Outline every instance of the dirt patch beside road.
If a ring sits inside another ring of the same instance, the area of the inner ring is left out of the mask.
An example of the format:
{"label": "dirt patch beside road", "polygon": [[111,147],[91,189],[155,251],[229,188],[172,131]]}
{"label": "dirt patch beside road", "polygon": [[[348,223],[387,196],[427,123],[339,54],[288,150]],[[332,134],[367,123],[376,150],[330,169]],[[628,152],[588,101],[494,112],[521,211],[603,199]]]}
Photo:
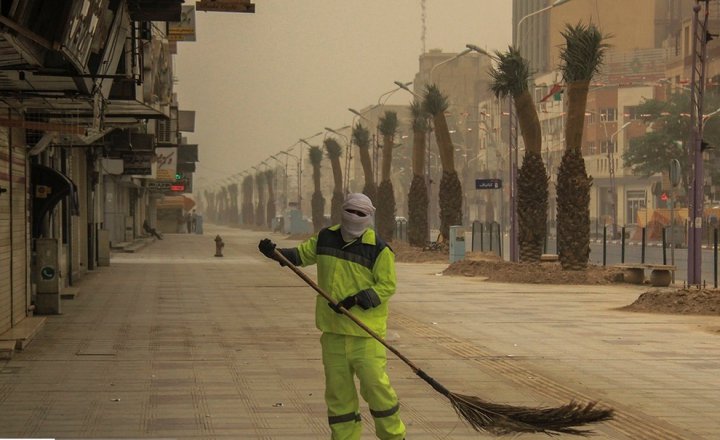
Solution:
{"label": "dirt patch beside road", "polygon": [[716,289],[678,288],[665,288],[661,289],[654,289],[641,294],[636,301],[629,305],[622,308],[622,310],[642,312],[678,314],[711,315],[720,316],[720,290]]}
{"label": "dirt patch beside road", "polygon": [[566,285],[579,284],[610,284],[623,282],[622,270],[606,267],[590,265],[585,271],[563,271],[559,263],[512,263],[499,260],[491,261],[482,261],[464,260],[451,264],[443,273],[447,275],[458,275],[472,277],[478,276],[487,277],[488,281],[539,284],[562,284]]}

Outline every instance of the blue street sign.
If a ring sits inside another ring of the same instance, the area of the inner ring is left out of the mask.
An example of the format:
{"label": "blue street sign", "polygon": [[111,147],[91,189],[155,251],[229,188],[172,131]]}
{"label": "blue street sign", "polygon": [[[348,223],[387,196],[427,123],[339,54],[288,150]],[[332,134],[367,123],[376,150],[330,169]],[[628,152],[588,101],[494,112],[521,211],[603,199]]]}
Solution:
{"label": "blue street sign", "polygon": [[475,189],[498,189],[502,188],[502,179],[475,179]]}

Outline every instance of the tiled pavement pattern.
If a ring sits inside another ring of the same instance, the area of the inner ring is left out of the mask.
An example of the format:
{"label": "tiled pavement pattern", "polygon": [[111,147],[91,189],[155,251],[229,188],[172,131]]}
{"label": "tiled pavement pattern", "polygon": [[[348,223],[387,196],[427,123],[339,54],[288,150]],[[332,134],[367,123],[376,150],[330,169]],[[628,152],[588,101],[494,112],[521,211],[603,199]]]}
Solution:
{"label": "tiled pavement pattern", "polygon": [[[8,361],[0,361],[0,437],[246,439],[327,439],[329,435],[323,399],[324,387],[317,332],[313,317],[314,294],[292,272],[264,259],[255,249],[261,233],[209,227],[206,235],[171,235],[134,254],[114,254],[111,266],[90,275],[79,284],[79,296],[63,302],[63,315],[49,317],[42,331],[27,348]],[[399,290],[392,303],[389,341],[405,355],[452,391],[479,396],[489,401],[526,405],[556,405],[572,399],[601,401],[617,408],[616,420],[595,426],[596,439],[720,439],[720,318],[635,314],[615,310],[637,298],[640,289],[602,286],[553,286],[486,283],[475,279],[437,276],[444,266],[428,264],[398,264]],[[489,438],[466,428],[443,398],[415,376],[406,365],[389,354],[390,377],[399,394],[409,439],[464,439]],[[225,241],[224,258],[214,258],[216,233]],[[374,438],[370,415],[364,406],[365,439]],[[548,438],[543,435],[525,435],[527,439]]]}

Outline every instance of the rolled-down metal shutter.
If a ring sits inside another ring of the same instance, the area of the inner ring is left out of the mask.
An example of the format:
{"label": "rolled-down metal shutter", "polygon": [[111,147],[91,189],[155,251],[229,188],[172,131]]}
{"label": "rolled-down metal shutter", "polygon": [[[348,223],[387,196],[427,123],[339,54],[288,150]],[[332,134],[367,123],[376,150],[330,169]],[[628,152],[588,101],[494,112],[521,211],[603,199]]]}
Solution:
{"label": "rolled-down metal shutter", "polygon": [[12,248],[11,239],[10,219],[11,215],[10,194],[10,164],[9,149],[5,130],[0,130],[0,191],[5,190],[5,192],[0,193],[0,334],[11,328],[12,304],[11,265],[11,252]]}
{"label": "rolled-down metal shutter", "polygon": [[29,230],[27,220],[28,216],[27,195],[27,159],[24,147],[13,147],[11,163],[11,212],[12,220],[11,225],[12,269],[12,305],[13,309],[12,324],[14,325],[26,317],[29,303],[27,284],[28,280],[28,274],[27,270],[29,262],[28,256]]}

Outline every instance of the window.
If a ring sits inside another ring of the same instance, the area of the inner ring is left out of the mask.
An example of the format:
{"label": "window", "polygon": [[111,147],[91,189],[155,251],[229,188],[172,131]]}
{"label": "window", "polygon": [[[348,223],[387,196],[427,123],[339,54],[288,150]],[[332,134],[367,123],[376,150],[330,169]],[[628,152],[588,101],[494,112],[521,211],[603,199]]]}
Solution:
{"label": "window", "polygon": [[603,122],[612,122],[617,120],[617,110],[614,108],[606,108],[600,110],[600,120]]}
{"label": "window", "polygon": [[601,142],[601,153],[606,153],[610,152],[613,153],[617,152],[616,145],[617,144],[613,141],[606,140]]}
{"label": "window", "polygon": [[592,155],[597,154],[595,142],[588,142],[587,145],[587,150],[588,154]]}
{"label": "window", "polygon": [[627,221],[634,224],[638,224],[638,214],[640,209],[644,209],[646,206],[646,190],[629,190],[626,192],[627,208]]}
{"label": "window", "polygon": [[624,112],[624,118],[626,121],[631,120],[638,120],[640,119],[640,115],[638,111],[638,107],[636,106],[625,106],[624,109],[623,114]]}

